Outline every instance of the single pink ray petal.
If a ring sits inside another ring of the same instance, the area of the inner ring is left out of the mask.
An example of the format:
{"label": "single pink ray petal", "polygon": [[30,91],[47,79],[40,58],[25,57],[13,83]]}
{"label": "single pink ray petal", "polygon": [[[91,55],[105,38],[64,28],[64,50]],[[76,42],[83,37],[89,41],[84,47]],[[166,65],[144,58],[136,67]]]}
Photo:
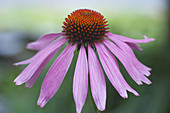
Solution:
{"label": "single pink ray petal", "polygon": [[66,41],[65,37],[62,37],[53,42],[48,46],[41,51],[39,51],[39,52],[36,56],[36,57],[22,72],[14,81],[16,84],[16,85],[20,85],[29,80],[35,73],[39,67],[40,66],[46,61],[46,64],[48,60],[47,59],[59,50],[61,47]]}
{"label": "single pink ray petal", "polygon": [[133,39],[126,37],[114,34],[111,33],[111,32],[107,32],[109,33],[106,33],[106,35],[109,35],[115,38],[125,42],[136,43],[148,43],[155,40],[154,38],[150,38],[150,39],[145,36],[143,37],[146,39]]}
{"label": "single pink ray petal", "polygon": [[144,65],[140,62],[138,60],[134,54],[132,49],[125,43],[117,39],[112,36],[108,36],[108,38],[112,40],[122,51],[125,51],[123,52],[127,55],[125,56],[128,56],[130,60],[136,69],[135,70],[139,71],[137,72],[143,74],[147,76],[151,75],[150,74],[151,68],[148,67]]}
{"label": "single pink ray petal", "polygon": [[104,74],[100,64],[98,60],[96,55],[95,54],[93,50],[90,46],[89,44],[88,46],[88,62],[89,66],[90,78],[90,82],[92,95],[95,103],[98,109],[101,111],[105,110],[106,100],[106,86]]}
{"label": "single pink ray petal", "polygon": [[75,45],[69,44],[64,50],[58,57],[49,70],[44,80],[42,85],[40,94],[39,98],[37,102],[37,106],[38,105],[41,107],[43,107],[53,96],[57,91],[59,88],[63,80],[70,65],[73,57],[74,55],[74,50],[75,50],[77,45],[73,44]]}
{"label": "single pink ray petal", "polygon": [[133,49],[140,51],[142,51],[142,48],[138,45],[134,43],[126,42],[125,43],[127,44]]}
{"label": "single pink ray petal", "polygon": [[111,82],[112,84],[123,98],[128,98],[127,91],[125,90],[127,90],[133,93],[137,96],[139,96],[139,94],[133,89],[129,86],[123,77],[121,73],[117,64],[117,62],[115,58],[111,52],[107,49],[106,48],[103,44],[95,44],[96,48],[98,52],[99,57],[103,67],[106,73],[106,74]]}
{"label": "single pink ray petal", "polygon": [[62,33],[50,33],[52,34],[47,34],[43,36],[36,41],[34,42],[28,43],[26,48],[28,49],[39,50],[40,50],[46,47],[50,42],[59,37],[64,34]]}
{"label": "single pink ray petal", "polygon": [[81,113],[81,111],[84,105],[86,99],[88,87],[88,67],[87,60],[86,51],[84,47],[85,46],[81,46],[77,62],[74,74],[73,87],[73,94],[76,105],[76,109],[77,113]]}
{"label": "single pink ray petal", "polygon": [[134,58],[132,56],[131,60],[128,55],[116,45],[110,41],[106,40],[103,41],[103,42],[108,49],[119,59],[124,66],[127,71],[133,79],[137,84],[141,85],[143,83],[140,81],[146,82],[144,83],[149,84],[151,83],[149,79],[147,78],[142,74],[137,71],[139,70],[136,70],[136,66],[132,63]]}

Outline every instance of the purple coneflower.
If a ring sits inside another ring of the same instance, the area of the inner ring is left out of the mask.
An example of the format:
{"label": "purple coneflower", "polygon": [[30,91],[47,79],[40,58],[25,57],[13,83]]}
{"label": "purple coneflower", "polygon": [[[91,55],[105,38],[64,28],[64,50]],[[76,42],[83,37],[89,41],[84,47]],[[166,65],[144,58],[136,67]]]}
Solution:
{"label": "purple coneflower", "polygon": [[[149,84],[152,82],[146,77],[150,75],[151,68],[149,68],[138,61],[134,54],[132,49],[141,50],[141,48],[135,43],[147,43],[156,39],[148,39],[145,35],[144,37],[145,39],[138,40],[129,38],[111,33],[107,31],[109,28],[106,19],[99,13],[95,11],[87,9],[80,9],[71,13],[65,20],[62,33],[54,33],[45,35],[36,41],[28,44],[27,47],[29,49],[38,50],[38,52],[31,58],[27,60],[13,64],[16,65],[30,64],[22,72],[14,81],[16,85],[20,85],[26,82],[25,86],[31,88],[42,71],[46,65],[51,59],[66,42],[68,42],[67,46],[58,57],[54,62],[47,73],[45,78],[42,84],[40,95],[37,104],[42,107],[52,98],[59,88],[67,72],[72,61],[74,55],[74,51],[77,49],[79,52],[74,74],[73,87],[73,92],[76,108],[77,113],[80,113],[82,109],[86,99],[88,87],[88,76],[90,79],[90,84],[91,88],[92,96],[97,107],[101,111],[105,110],[106,101],[106,87],[104,71],[112,84],[118,92],[123,98],[128,98],[127,91],[131,92],[138,97],[139,95],[135,90],[130,87],[122,75],[120,71],[119,66],[115,57],[117,57],[123,65],[129,74],[135,82],[139,85],[143,84],[142,82]],[[99,60],[96,55],[97,53],[99,57]]]}

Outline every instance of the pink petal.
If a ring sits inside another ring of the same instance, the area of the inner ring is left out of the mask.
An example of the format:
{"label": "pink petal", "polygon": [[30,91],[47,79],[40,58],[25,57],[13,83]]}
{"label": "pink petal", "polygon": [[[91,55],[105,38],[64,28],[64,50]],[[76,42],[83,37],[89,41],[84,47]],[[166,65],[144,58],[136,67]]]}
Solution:
{"label": "pink petal", "polygon": [[54,52],[49,56],[49,57],[44,60],[44,61],[38,68],[30,79],[26,82],[25,87],[27,87],[31,88],[34,84],[37,79],[43,70],[46,65],[51,59],[58,51],[58,50]]}
{"label": "pink petal", "polygon": [[96,104],[97,108],[101,111],[103,111],[105,109],[106,101],[106,86],[104,74],[99,62],[92,48],[88,45],[88,62],[89,66],[90,78],[91,90],[94,101]]}
{"label": "pink petal", "polygon": [[107,36],[112,36],[112,37],[122,41],[124,42],[137,43],[148,43],[155,40],[154,38],[150,38],[150,40],[148,37],[144,36],[145,39],[139,39],[141,40],[137,39],[133,39],[126,37],[114,34],[113,34],[110,32],[106,33]]}
{"label": "pink petal", "polygon": [[[27,46],[28,49],[33,49],[35,47],[34,51],[35,50],[39,50],[47,46],[50,42],[63,34],[64,33],[51,33],[53,34],[49,34],[45,35],[36,41],[34,42],[29,43]],[[12,64],[14,65],[15,65],[15,66],[28,64],[32,61],[34,61],[32,60],[36,58],[34,57],[36,57],[38,53],[37,52],[34,56],[26,60]]]}
{"label": "pink petal", "polygon": [[[119,40],[113,41],[118,45],[116,45],[110,41],[106,40],[104,40],[105,47],[106,45],[110,51],[119,59],[126,69],[130,75],[136,82],[136,83],[140,85],[142,84],[141,80],[142,81],[148,84],[150,84],[151,83],[149,79],[144,76],[144,74],[149,75],[150,68],[147,67],[140,63],[136,58],[133,52],[128,45],[126,46],[124,45],[125,43],[119,41]],[[120,48],[120,44],[122,44],[125,46],[123,47],[122,45]],[[120,42],[118,43],[117,43],[118,41]]]}
{"label": "pink petal", "polygon": [[52,34],[47,34],[38,39],[37,41],[33,42],[27,44],[27,49],[40,50],[46,47],[50,42],[59,37],[64,34],[62,33],[50,33]]}
{"label": "pink petal", "polygon": [[142,48],[138,45],[134,43],[127,42],[125,43],[133,49],[140,51],[142,51]]}
{"label": "pink petal", "polygon": [[139,94],[129,86],[123,77],[121,73],[117,64],[117,62],[115,58],[111,52],[107,49],[106,48],[103,44],[95,44],[96,48],[98,52],[99,57],[103,67],[106,73],[106,74],[111,82],[112,84],[123,98],[128,98],[127,91],[125,90],[127,90],[133,93],[138,96],[139,96]]}
{"label": "pink petal", "polygon": [[81,46],[77,62],[74,75],[73,86],[73,94],[76,105],[76,109],[77,113],[81,113],[81,111],[85,102],[87,94],[88,86],[88,67],[87,60],[86,51],[84,47],[85,46]]}
{"label": "pink petal", "polygon": [[40,66],[47,64],[49,60],[46,60],[50,57],[54,55],[54,53],[56,53],[67,40],[66,41],[65,37],[61,37],[63,38],[60,38],[57,40],[53,42],[48,46],[42,50],[38,52],[38,53],[34,59],[22,72],[14,81],[16,84],[16,85],[20,85],[25,82],[29,80],[37,71],[39,68],[40,70]]}
{"label": "pink petal", "polygon": [[38,54],[39,56],[40,51],[43,51],[41,50],[39,51],[32,57],[26,60],[18,62],[13,64],[15,66],[21,65],[25,65],[31,63],[37,56]]}
{"label": "pink petal", "polygon": [[139,73],[143,73],[144,75],[149,76],[150,74],[150,72],[148,72],[152,69],[147,67],[146,66],[139,62],[135,55],[134,54],[132,49],[125,43],[111,36],[108,36],[108,38],[110,38],[123,52],[124,50],[124,53],[128,56],[130,56],[128,57],[132,60],[130,61],[133,61],[134,65],[136,65],[136,67],[139,72]]}
{"label": "pink petal", "polygon": [[74,50],[76,49],[76,45],[72,45],[70,43],[58,57],[49,70],[43,82],[41,89],[40,95],[38,100],[37,103],[40,107],[43,107],[53,96],[57,91],[59,88],[63,80],[70,65],[73,57],[74,55]]}
{"label": "pink petal", "polygon": [[33,62],[33,58],[34,59],[36,55],[34,55],[34,56],[26,60],[19,62],[13,64],[14,66],[23,65],[29,64],[32,60]]}

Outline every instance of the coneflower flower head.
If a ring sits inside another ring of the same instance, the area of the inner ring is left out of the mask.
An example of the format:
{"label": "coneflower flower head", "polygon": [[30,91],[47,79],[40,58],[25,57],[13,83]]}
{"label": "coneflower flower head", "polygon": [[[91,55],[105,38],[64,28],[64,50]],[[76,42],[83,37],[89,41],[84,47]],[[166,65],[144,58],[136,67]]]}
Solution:
{"label": "coneflower flower head", "polygon": [[[138,60],[135,56],[132,49],[135,49],[141,51],[142,49],[135,43],[147,43],[156,39],[150,39],[145,36],[143,40],[132,39],[122,36],[114,34],[108,31],[108,25],[106,19],[99,13],[95,11],[87,9],[80,9],[73,12],[65,19],[62,33],[53,33],[45,35],[36,41],[28,44],[27,47],[29,49],[38,50],[38,52],[31,58],[27,60],[13,64],[18,65],[29,64],[23,71],[14,81],[16,85],[20,85],[24,83],[26,87],[32,87],[46,65],[51,59],[66,42],[68,42],[67,46],[57,58],[52,65],[47,73],[45,78],[42,84],[40,95],[37,104],[43,107],[53,96],[59,88],[63,80],[72,61],[76,47],[79,52],[75,69],[73,81],[73,94],[76,106],[76,112],[80,113],[84,105],[86,99],[88,87],[88,76],[90,79],[90,84],[92,96],[97,107],[101,111],[105,110],[106,101],[106,87],[104,71],[112,84],[118,92],[123,98],[128,98],[127,91],[132,92],[134,95],[139,96],[137,92],[128,85],[121,73],[115,56],[118,58],[134,81],[139,85],[143,84],[142,82],[149,84],[152,82],[146,77],[150,75],[151,68],[144,65],[140,62]],[[99,58],[97,58],[96,53],[98,54]]]}

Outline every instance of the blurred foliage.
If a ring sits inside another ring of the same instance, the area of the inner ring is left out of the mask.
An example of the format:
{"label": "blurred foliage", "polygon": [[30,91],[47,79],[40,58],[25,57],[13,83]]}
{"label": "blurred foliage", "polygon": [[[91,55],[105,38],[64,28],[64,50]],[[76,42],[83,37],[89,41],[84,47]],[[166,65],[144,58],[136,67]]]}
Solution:
{"label": "blurred foliage", "polygon": [[[156,38],[156,41],[146,44],[139,44],[143,47],[143,52],[134,51],[137,57],[142,63],[147,65],[152,68],[152,75],[148,78],[154,83],[150,85],[145,85],[139,86],[130,78],[124,67],[120,64],[121,70],[124,76],[127,81],[141,96],[137,97],[130,93],[128,93],[129,97],[128,99],[122,99],[106,77],[107,87],[107,102],[106,109],[103,113],[166,113],[170,112],[168,102],[170,102],[169,92],[169,74],[168,65],[170,61],[168,57],[169,53],[166,48],[167,36],[167,24],[166,17],[163,15],[160,17],[144,15],[127,14],[125,15],[120,15],[115,17],[111,16],[108,16],[110,31],[113,33],[134,38],[143,38],[143,35],[150,37]],[[37,100],[40,92],[41,85],[46,74],[49,68],[52,63],[63,49],[64,46],[48,64],[43,71],[33,87],[29,89],[24,87],[24,85],[18,86],[14,85],[13,81],[26,66],[15,67],[11,64],[17,61],[23,60],[31,56],[36,52],[25,50],[21,53],[17,55],[7,58],[4,57],[0,58],[0,109],[3,108],[3,113],[76,113],[75,104],[73,98],[72,89],[72,85],[74,70],[78,54],[76,51],[74,58],[65,78],[60,88],[53,98],[48,102],[46,106],[42,109],[35,104]],[[6,17],[1,16],[0,21],[0,28],[4,28],[0,31],[7,32],[13,30],[21,30],[25,32],[28,32],[32,40],[35,35],[37,31],[37,36],[44,31],[49,32],[56,32],[56,31],[60,32],[63,19],[62,17],[52,18],[53,11],[46,16],[42,16],[39,12],[30,13],[26,13],[21,11],[12,13],[13,15],[6,13]],[[90,88],[89,88],[86,102],[83,109],[82,113],[93,113],[95,108],[91,95]]]}

